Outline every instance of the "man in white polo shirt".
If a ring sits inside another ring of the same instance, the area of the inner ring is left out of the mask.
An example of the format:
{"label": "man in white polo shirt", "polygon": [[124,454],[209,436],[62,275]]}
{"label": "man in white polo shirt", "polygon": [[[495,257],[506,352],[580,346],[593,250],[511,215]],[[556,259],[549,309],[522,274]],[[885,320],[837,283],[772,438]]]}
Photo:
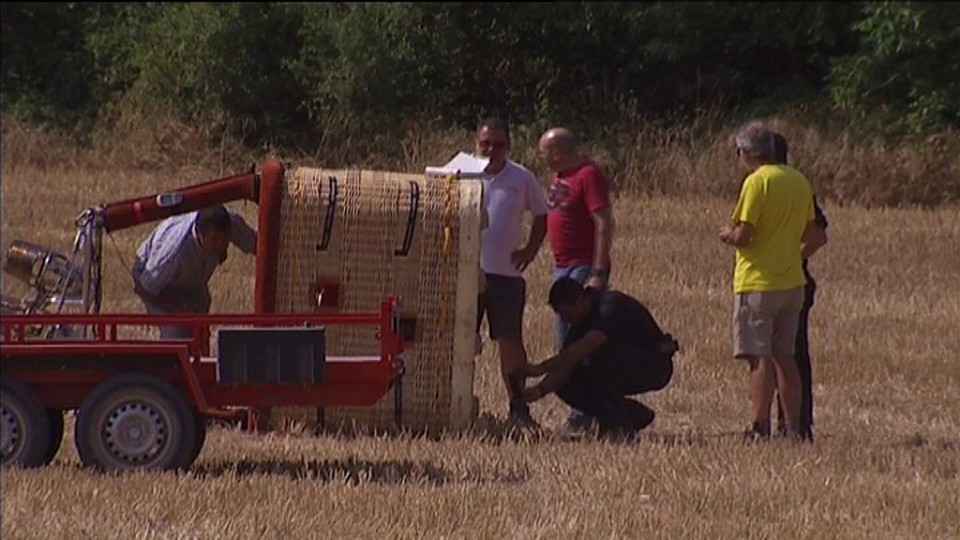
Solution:
{"label": "man in white polo shirt", "polygon": [[[510,145],[509,126],[505,120],[491,118],[480,123],[475,138],[475,153],[489,159],[486,171],[489,175],[483,179],[483,204],[488,216],[489,224],[481,235],[481,266],[486,283],[478,303],[478,330],[485,314],[488,321],[490,338],[497,343],[503,377],[510,400],[509,422],[519,428],[537,428],[537,424],[531,417],[528,406],[523,400],[522,393],[527,357],[522,335],[522,327],[526,288],[522,273],[537,254],[545,238],[547,205],[543,190],[534,175],[524,167],[506,158]],[[529,238],[523,243],[523,214],[527,211],[531,212],[533,220]]]}

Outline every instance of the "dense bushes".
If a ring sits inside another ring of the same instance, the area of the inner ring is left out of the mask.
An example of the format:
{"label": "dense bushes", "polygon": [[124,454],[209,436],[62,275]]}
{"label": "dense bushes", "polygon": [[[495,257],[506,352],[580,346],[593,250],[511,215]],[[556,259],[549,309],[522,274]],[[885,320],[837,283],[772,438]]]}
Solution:
{"label": "dense bushes", "polygon": [[[425,125],[442,130],[470,129],[481,115],[497,114],[535,133],[549,124],[565,123],[593,141],[627,141],[640,124],[668,129],[690,125],[708,110],[716,121],[711,135],[750,116],[805,110],[809,124],[841,123],[844,132],[866,145],[909,143],[960,125],[960,8],[957,4],[877,3],[797,3],[733,4],[718,2],[678,3],[145,3],[3,3],[2,8],[2,110],[7,118],[64,129],[87,139],[135,119],[174,118],[198,129],[209,141],[238,140],[250,150],[269,148],[304,154],[333,153],[351,162],[377,155],[396,162],[405,152],[397,142]],[[621,159],[632,150],[610,146],[611,159]]]}

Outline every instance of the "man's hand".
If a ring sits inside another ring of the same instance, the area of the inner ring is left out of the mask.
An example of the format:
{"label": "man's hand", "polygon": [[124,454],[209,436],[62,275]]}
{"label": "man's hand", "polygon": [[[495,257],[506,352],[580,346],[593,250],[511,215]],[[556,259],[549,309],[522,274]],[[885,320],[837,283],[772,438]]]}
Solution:
{"label": "man's hand", "polygon": [[746,247],[751,243],[754,232],[754,227],[751,223],[741,221],[732,226],[728,224],[722,227],[719,232],[720,240],[725,243],[740,248]]}
{"label": "man's hand", "polygon": [[528,378],[534,377],[538,377],[546,373],[546,371],[544,368],[545,363],[536,364],[528,363],[525,367],[524,371],[524,375]]}
{"label": "man's hand", "polygon": [[536,385],[532,387],[525,388],[522,393],[522,397],[524,402],[531,402],[536,401],[544,397],[546,393],[540,385]]}
{"label": "man's hand", "polygon": [[730,225],[725,225],[720,228],[719,233],[719,238],[722,243],[729,244],[733,230]]}
{"label": "man's hand", "polygon": [[511,253],[511,260],[515,267],[520,271],[524,271],[537,255],[537,249],[532,249],[529,245],[521,249],[516,250]]}

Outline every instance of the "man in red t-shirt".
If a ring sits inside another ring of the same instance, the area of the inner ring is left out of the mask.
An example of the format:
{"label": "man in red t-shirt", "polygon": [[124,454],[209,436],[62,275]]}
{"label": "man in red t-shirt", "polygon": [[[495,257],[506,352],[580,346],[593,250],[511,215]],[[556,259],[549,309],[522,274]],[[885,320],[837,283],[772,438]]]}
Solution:
{"label": "man in red t-shirt", "polygon": [[[548,195],[547,234],[554,256],[554,282],[565,277],[571,278],[588,287],[607,289],[610,273],[610,255],[614,226],[607,177],[599,165],[579,153],[577,139],[571,131],[560,126],[544,132],[539,142],[539,152],[546,165],[555,173]],[[567,424],[569,430],[582,430],[592,425],[592,419],[573,408]],[[556,346],[558,350],[562,348],[569,326],[557,315],[554,322]]]}

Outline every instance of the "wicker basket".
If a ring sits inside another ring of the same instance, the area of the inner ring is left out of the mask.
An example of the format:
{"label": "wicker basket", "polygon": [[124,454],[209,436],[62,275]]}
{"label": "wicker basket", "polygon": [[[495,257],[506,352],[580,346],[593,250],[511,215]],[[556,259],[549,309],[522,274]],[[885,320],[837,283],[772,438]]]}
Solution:
{"label": "wicker basket", "polygon": [[[476,402],[472,394],[479,265],[482,187],[479,181],[429,175],[360,170],[331,170],[311,168],[291,168],[286,171],[281,198],[279,255],[276,270],[276,312],[326,311],[373,312],[387,295],[400,295],[403,315],[416,319],[415,338],[405,344],[409,358],[402,384],[402,426],[412,430],[459,429],[468,426],[476,414]],[[395,427],[395,389],[372,408],[328,408],[323,413],[325,426],[335,428],[345,425],[381,429]],[[331,327],[327,329],[327,356],[379,354],[376,330],[369,327]],[[274,409],[272,423],[294,420],[310,425],[316,420],[316,409]]]}

